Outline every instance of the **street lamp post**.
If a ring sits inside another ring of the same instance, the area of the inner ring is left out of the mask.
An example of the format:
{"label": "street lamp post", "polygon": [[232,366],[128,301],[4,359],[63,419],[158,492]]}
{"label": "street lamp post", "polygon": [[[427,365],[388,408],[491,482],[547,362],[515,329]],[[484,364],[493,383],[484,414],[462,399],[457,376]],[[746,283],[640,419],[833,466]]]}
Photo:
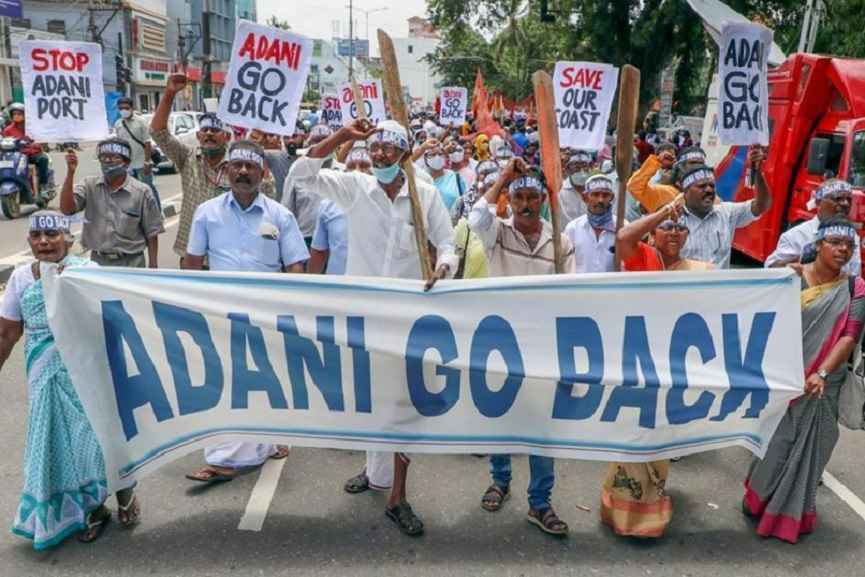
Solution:
{"label": "street lamp post", "polygon": [[[349,71],[349,78],[353,78],[353,60],[355,49],[354,45],[353,18],[353,0],[349,0],[349,4],[345,7],[349,9],[349,34],[350,38]],[[386,11],[388,7],[375,8],[377,9],[365,10],[361,8],[356,8],[365,14],[366,35],[366,39],[369,47],[369,15],[376,12]]]}

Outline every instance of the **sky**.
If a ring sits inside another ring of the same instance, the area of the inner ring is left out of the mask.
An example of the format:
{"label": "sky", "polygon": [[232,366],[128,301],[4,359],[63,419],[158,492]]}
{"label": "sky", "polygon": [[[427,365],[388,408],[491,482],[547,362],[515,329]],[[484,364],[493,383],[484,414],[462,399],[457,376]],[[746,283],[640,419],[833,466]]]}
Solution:
{"label": "sky", "polygon": [[[308,37],[330,39],[333,35],[333,20],[340,20],[340,36],[348,38],[349,0],[258,0],[258,19],[262,24],[272,15],[287,21],[295,31]],[[353,0],[355,21],[357,26],[355,37],[361,39],[366,38],[366,16],[360,9],[371,11],[386,6],[387,10],[369,14],[369,32],[372,56],[379,56],[376,35],[377,28],[381,28],[393,38],[403,38],[408,36],[408,18],[415,16],[426,17],[426,0]]]}

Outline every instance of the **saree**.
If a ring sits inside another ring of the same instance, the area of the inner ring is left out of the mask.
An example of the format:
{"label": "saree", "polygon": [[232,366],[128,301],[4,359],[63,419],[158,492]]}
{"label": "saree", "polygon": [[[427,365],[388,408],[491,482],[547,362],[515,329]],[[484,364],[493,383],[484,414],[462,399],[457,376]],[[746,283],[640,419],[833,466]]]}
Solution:
{"label": "saree", "polygon": [[[32,540],[36,551],[52,547],[85,528],[87,515],[105,501],[108,495],[103,454],[58,351],[48,323],[41,279],[36,281],[21,294],[21,310],[26,334],[25,359],[28,384],[28,427],[24,461],[24,486],[12,529],[13,533]],[[86,263],[83,259],[68,257],[64,262],[67,266]]]}
{"label": "saree", "polygon": [[[672,500],[665,490],[669,469],[669,460],[661,460],[644,463],[611,463],[608,467],[607,474],[602,485],[600,510],[601,520],[612,528],[615,533],[622,536],[649,538],[661,538],[672,519]],[[713,268],[711,264],[682,258],[674,267],[666,269],[659,253],[653,246],[640,242],[636,254],[622,263],[627,271],[659,271],[663,270],[692,271],[705,271]]]}
{"label": "saree", "polygon": [[[846,378],[847,364],[843,364],[827,376],[823,398],[798,397],[791,402],[769,445],[765,457],[752,461],[745,483],[744,512],[757,520],[756,532],[763,537],[775,537],[795,544],[801,535],[812,532],[817,526],[816,495],[818,484],[839,437],[838,416],[838,402],[841,386]],[[839,339],[848,335],[858,341],[865,318],[865,281],[856,277],[852,292],[847,276],[842,276],[839,280],[808,288],[804,280],[801,298],[805,378],[816,372]]]}

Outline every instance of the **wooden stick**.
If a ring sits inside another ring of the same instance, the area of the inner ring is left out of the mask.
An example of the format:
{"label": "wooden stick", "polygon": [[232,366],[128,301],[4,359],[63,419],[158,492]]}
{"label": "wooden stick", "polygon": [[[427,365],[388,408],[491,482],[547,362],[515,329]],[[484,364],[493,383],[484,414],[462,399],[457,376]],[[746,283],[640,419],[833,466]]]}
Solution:
{"label": "wooden stick", "polygon": [[[405,127],[406,131],[410,134],[408,116],[403,96],[398,67],[394,46],[392,41],[388,34],[379,28],[378,33],[379,49],[383,65],[383,76],[385,92],[393,118]],[[414,225],[415,238],[420,260],[420,268],[422,276],[425,280],[430,280],[433,274],[428,247],[428,242],[424,224],[424,219],[417,190],[413,165],[410,150],[403,163],[403,169],[406,175]]]}
{"label": "wooden stick", "polygon": [[555,272],[561,274],[564,270],[559,213],[558,194],[562,184],[562,172],[557,119],[555,113],[555,99],[551,77],[545,71],[536,71],[532,77],[538,116],[538,125],[542,166],[548,190],[553,232],[553,242],[555,266]]}
{"label": "wooden stick", "polygon": [[[638,69],[630,65],[624,65],[620,77],[617,124],[616,167],[618,179],[618,184],[616,232],[622,227],[625,219],[625,204],[627,183],[632,173],[633,149],[633,142],[638,110],[640,82],[640,73]],[[621,256],[616,252],[615,259],[615,271],[621,271]]]}

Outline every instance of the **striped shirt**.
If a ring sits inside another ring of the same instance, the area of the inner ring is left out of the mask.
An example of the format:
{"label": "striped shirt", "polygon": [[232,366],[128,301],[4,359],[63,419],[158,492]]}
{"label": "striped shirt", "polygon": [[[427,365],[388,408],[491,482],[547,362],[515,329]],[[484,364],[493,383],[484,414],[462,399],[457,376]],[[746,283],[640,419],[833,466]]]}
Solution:
{"label": "striped shirt", "polygon": [[702,219],[692,213],[685,207],[680,220],[690,228],[688,238],[680,253],[683,258],[711,263],[717,268],[722,269],[729,268],[733,237],[737,229],[749,225],[758,218],[752,211],[752,201],[736,202],[723,202],[716,204],[711,212]]}
{"label": "striped shirt", "polygon": [[[166,129],[157,131],[151,130],[151,136],[164,153],[174,164],[181,177],[181,183],[183,195],[177,235],[174,246],[175,253],[181,257],[185,255],[191,226],[194,214],[200,204],[230,190],[230,185],[224,167],[224,161],[214,168],[204,158],[198,147],[192,147],[181,142]],[[274,198],[275,192],[273,178],[268,172],[262,181],[259,190],[270,198]]]}
{"label": "striped shirt", "polygon": [[[469,226],[482,240],[487,252],[489,277],[555,274],[555,264],[552,231],[552,225],[545,220],[541,220],[543,227],[540,237],[534,248],[530,247],[524,236],[514,226],[512,217],[505,219],[498,218],[489,208],[487,200],[482,197],[474,205],[469,217]],[[562,255],[564,260],[563,273],[575,273],[574,249],[570,240],[563,234],[561,235]]]}

